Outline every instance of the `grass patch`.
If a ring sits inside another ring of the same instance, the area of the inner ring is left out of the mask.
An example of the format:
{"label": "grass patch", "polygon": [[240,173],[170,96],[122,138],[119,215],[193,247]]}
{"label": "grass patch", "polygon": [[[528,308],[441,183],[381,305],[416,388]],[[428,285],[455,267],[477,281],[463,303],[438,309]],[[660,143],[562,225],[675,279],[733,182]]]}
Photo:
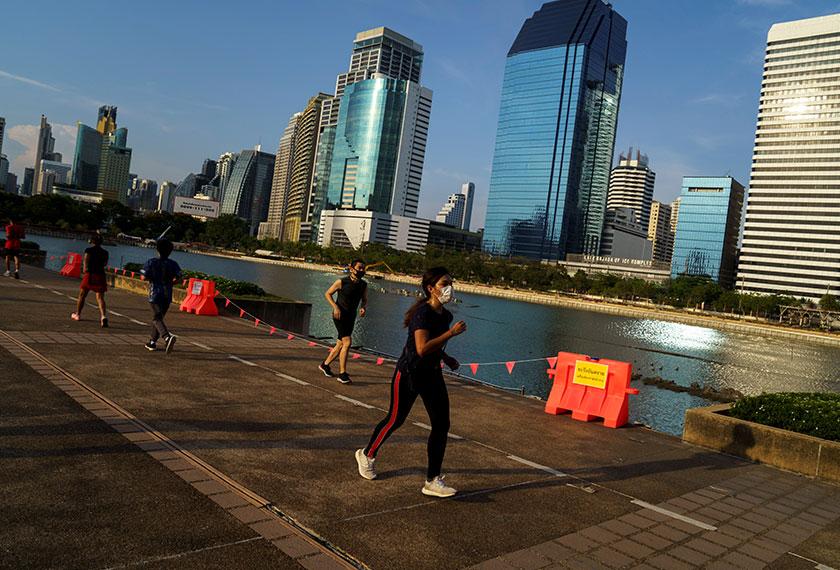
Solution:
{"label": "grass patch", "polygon": [[835,441],[840,441],[840,394],[832,393],[775,393],[743,398],[734,404],[729,413],[733,417],[795,432]]}

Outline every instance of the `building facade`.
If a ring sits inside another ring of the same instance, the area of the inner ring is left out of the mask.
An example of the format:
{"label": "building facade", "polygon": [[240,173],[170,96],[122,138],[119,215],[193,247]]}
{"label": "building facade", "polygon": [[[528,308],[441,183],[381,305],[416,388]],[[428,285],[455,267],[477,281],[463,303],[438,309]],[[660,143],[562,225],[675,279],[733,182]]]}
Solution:
{"label": "building facade", "polygon": [[684,177],[680,198],[679,214],[670,273],[674,278],[685,275],[709,277],[725,288],[732,288],[735,282],[740,224],[744,198],[744,187],[731,177]]}
{"label": "building facade", "polygon": [[600,256],[642,260],[652,260],[652,242],[648,238],[647,227],[637,222],[636,212],[631,208],[612,208],[607,210],[600,248]]}
{"label": "building facade", "polygon": [[525,22],[507,55],[491,177],[484,241],[485,250],[493,254],[522,256],[534,259],[563,260],[567,253],[599,253],[614,146],[626,50],[626,21],[603,0],[561,0],[546,3]]}
{"label": "building facade", "polygon": [[402,251],[419,252],[424,251],[428,241],[430,221],[413,217],[401,216],[371,211],[338,209],[323,211],[319,221],[318,238],[317,243],[323,246],[342,247],[355,249],[368,242],[382,244]]}
{"label": "building facade", "polygon": [[226,186],[221,209],[221,214],[233,214],[245,220],[249,226],[249,230],[252,235],[256,234],[260,221],[266,220],[271,193],[272,178],[274,169],[275,155],[255,150],[242,150],[234,166]]}
{"label": "building facade", "polygon": [[174,202],[174,193],[177,186],[175,183],[169,181],[165,181],[160,184],[158,194],[157,211],[166,212],[171,213]]}
{"label": "building facade", "polygon": [[436,221],[445,224],[468,231],[470,227],[473,202],[475,190],[475,185],[471,182],[467,182],[462,185],[460,194],[451,194],[439,212],[436,217]]}
{"label": "building facade", "polygon": [[636,149],[635,157],[631,147],[628,153],[620,155],[619,164],[611,171],[607,201],[607,209],[618,208],[631,208],[634,212],[635,222],[647,228],[650,218],[650,213],[654,190],[655,174],[649,166],[649,158]]}
{"label": "building facade", "polygon": [[661,262],[670,263],[673,251],[674,238],[674,234],[671,228],[672,211],[670,206],[657,201],[652,201],[650,216],[648,227],[648,239],[652,244],[652,259]]}
{"label": "building facade", "polygon": [[270,199],[266,221],[260,223],[257,235],[259,239],[273,238],[278,240],[282,234],[283,223],[291,178],[293,157],[300,113],[295,113],[290,119],[280,139],[275,157]]}
{"label": "building facade", "polygon": [[469,252],[481,250],[483,233],[481,232],[473,232],[436,221],[430,221],[427,245],[443,250],[452,251],[465,251]]}
{"label": "building facade", "polygon": [[840,42],[840,14],[776,24],[768,32],[742,247],[740,255],[737,288],[746,292],[789,295],[817,300],[826,294],[840,295],[840,164],[840,115],[837,111],[840,98],[840,68],[837,47]]}
{"label": "building facade", "polygon": [[77,133],[73,165],[72,183],[83,190],[95,190],[98,184],[100,163],[102,151],[102,134],[97,130],[79,122],[77,126]]}
{"label": "building facade", "polygon": [[33,196],[34,179],[35,177],[34,173],[34,169],[30,168],[25,168],[23,181],[21,185],[21,189],[20,194],[23,196]]}
{"label": "building facade", "polygon": [[5,134],[5,131],[6,121],[4,117],[0,117],[0,155],[2,155],[2,151]]}
{"label": "building facade", "polygon": [[127,129],[121,128],[102,135],[102,141],[97,184],[97,191],[102,193],[103,199],[118,200],[125,204],[129,185],[129,179],[132,149],[127,147]]}
{"label": "building facade", "polygon": [[46,160],[60,163],[63,160],[60,154],[54,152],[55,139],[52,135],[51,127],[45,115],[41,115],[38,140],[36,145],[35,158],[35,166],[33,170],[34,176],[32,187],[33,194],[48,193],[51,191],[51,183],[42,179],[41,161]]}

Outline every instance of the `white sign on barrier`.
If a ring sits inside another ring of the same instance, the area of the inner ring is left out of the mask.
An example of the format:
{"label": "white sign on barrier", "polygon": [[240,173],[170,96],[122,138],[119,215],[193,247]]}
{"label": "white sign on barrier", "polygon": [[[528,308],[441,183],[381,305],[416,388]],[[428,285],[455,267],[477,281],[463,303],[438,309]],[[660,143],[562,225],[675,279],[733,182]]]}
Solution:
{"label": "white sign on barrier", "polygon": [[203,200],[179,196],[175,197],[173,213],[182,213],[202,217],[215,219],[219,216],[220,206],[220,202],[211,200]]}

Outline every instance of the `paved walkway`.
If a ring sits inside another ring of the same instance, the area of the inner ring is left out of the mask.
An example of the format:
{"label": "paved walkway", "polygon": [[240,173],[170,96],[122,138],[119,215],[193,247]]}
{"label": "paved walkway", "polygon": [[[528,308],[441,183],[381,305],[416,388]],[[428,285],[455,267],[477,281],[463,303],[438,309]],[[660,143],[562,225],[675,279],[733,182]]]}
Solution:
{"label": "paved walkway", "polygon": [[687,445],[675,438],[637,427],[615,430],[542,414],[540,403],[449,378],[453,428],[444,468],[461,493],[452,500],[431,500],[421,494],[428,420],[421,405],[379,454],[379,479],[369,482],[357,477],[353,455],[388,407],[390,369],[354,360],[354,385],[343,386],[316,371],[324,349],[301,340],[269,337],[241,320],[173,314],[169,323],[181,336],[176,352],[168,356],[143,350],[149,314],[141,295],[110,291],[111,329],[99,330],[94,307],[87,308],[84,322],[69,321],[78,282],[27,267],[22,280],[0,279],[0,401],[4,402],[0,435],[0,567],[107,567],[506,568],[761,568],[840,568],[840,488]]}

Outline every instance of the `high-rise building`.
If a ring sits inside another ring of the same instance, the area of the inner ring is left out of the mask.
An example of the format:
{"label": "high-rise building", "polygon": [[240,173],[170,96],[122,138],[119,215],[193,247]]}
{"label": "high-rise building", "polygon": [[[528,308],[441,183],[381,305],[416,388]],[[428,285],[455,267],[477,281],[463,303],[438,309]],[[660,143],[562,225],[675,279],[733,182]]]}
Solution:
{"label": "high-rise building", "polygon": [[58,161],[42,159],[39,163],[39,171],[35,173],[36,184],[33,188],[33,194],[48,194],[52,193],[52,187],[56,184],[66,185],[69,181],[72,165],[64,163]]}
{"label": "high-rise building", "polygon": [[840,168],[840,115],[837,111],[840,98],[840,68],[837,64],[837,47],[840,43],[840,13],[828,16],[775,24],[769,29],[761,90],[743,239],[740,255],[737,288],[746,292],[789,295],[817,300],[826,294],[840,295],[840,186],[837,179]]}
{"label": "high-rise building", "polygon": [[348,72],[338,75],[335,96],[322,102],[318,148],[314,176],[313,220],[316,224],[321,211],[327,209],[363,209],[416,217],[431,109],[432,92],[419,85],[423,58],[422,46],[387,28],[381,27],[356,34]]}
{"label": "high-rise building", "polygon": [[673,278],[685,275],[709,277],[725,288],[732,288],[735,281],[739,232],[744,199],[744,187],[731,177],[683,177],[678,220],[670,272]]}
{"label": "high-rise building", "polygon": [[467,182],[462,185],[460,193],[455,194],[451,194],[435,218],[437,222],[443,223],[460,229],[469,230],[475,189],[474,183]]}
{"label": "high-rise building", "polygon": [[7,179],[9,172],[9,162],[5,155],[0,154],[0,191],[9,191],[6,187]]}
{"label": "high-rise building", "polygon": [[2,155],[2,149],[4,140],[5,132],[5,128],[6,122],[4,117],[0,117],[0,155]]}
{"label": "high-rise building", "polygon": [[61,154],[54,152],[55,139],[52,135],[51,127],[45,115],[41,115],[38,140],[36,147],[33,186],[33,194],[37,194],[46,188],[46,192],[50,192],[51,186],[47,181],[41,181],[41,175],[42,169],[40,164],[42,160],[46,160],[56,162],[61,162],[62,158]]}
{"label": "high-rise building", "polygon": [[670,263],[673,251],[674,234],[671,228],[671,218],[672,211],[670,206],[657,201],[653,201],[651,207],[647,239],[652,242],[652,260]]}
{"label": "high-rise building", "polygon": [[252,235],[256,233],[259,223],[267,217],[275,159],[275,155],[255,150],[242,150],[234,166],[226,186],[224,198],[221,208],[221,214],[233,214],[247,221],[249,225],[249,230]]}
{"label": "high-rise building", "polygon": [[259,239],[273,238],[277,239],[281,238],[291,177],[293,158],[300,113],[294,113],[290,119],[280,139],[277,152],[275,158],[270,199],[266,221],[260,223],[257,235]]}
{"label": "high-rise building", "polygon": [[113,133],[117,128],[117,124],[116,120],[117,116],[117,107],[113,106],[101,106],[99,109],[96,130],[102,134]]}
{"label": "high-rise building", "polygon": [[220,200],[223,200],[225,188],[231,172],[236,161],[239,155],[236,153],[226,152],[221,155],[217,161],[216,175],[217,177],[217,187],[219,188]]}
{"label": "high-rise building", "polygon": [[77,126],[77,133],[73,165],[73,184],[83,190],[96,190],[99,177],[99,169],[102,151],[102,134],[97,130],[79,122]]}
{"label": "high-rise building", "polygon": [[546,3],[525,22],[508,53],[503,82],[484,236],[484,249],[494,254],[523,256],[535,259],[564,260],[567,253],[598,254],[603,227],[626,53],[626,21],[603,0],[560,0]]}
{"label": "high-rise building", "polygon": [[677,229],[679,215],[679,211],[681,199],[682,198],[678,197],[671,203],[671,207],[670,224],[671,232],[675,234]]}
{"label": "high-rise building", "polygon": [[172,212],[174,201],[174,192],[177,185],[174,183],[169,181],[165,181],[160,184],[158,196],[157,210],[159,211]]}
{"label": "high-rise building", "polygon": [[213,179],[216,175],[217,171],[217,162],[209,158],[203,162],[201,170],[202,174],[209,179]]}
{"label": "high-rise building", "polygon": [[18,194],[17,177],[14,173],[9,172],[6,177],[6,192],[14,194]]}
{"label": "high-rise building", "polygon": [[142,179],[138,177],[132,180],[130,188],[128,191],[125,203],[133,209],[148,212],[157,210],[158,202],[158,184],[155,180]]}
{"label": "high-rise building", "polygon": [[648,235],[647,228],[636,221],[636,212],[631,208],[620,207],[607,209],[600,248],[600,256],[637,260],[652,260],[652,242],[647,239]]}
{"label": "high-rise building", "polygon": [[[127,129],[119,128],[114,131],[102,134],[102,141],[97,186],[97,191],[102,193],[104,199],[118,200],[125,203],[129,185],[129,179],[132,150],[127,147]],[[114,114],[117,108],[113,108]]]}
{"label": "high-rise building", "polygon": [[24,177],[23,182],[21,186],[21,190],[20,194],[23,196],[33,196],[34,178],[34,169],[30,168],[24,168]]}
{"label": "high-rise building", "polygon": [[607,208],[631,208],[634,212],[635,222],[647,228],[649,220],[655,180],[655,174],[649,166],[648,156],[644,155],[637,149],[634,155],[632,147],[626,155],[620,154],[619,163],[611,172],[607,200]]}

